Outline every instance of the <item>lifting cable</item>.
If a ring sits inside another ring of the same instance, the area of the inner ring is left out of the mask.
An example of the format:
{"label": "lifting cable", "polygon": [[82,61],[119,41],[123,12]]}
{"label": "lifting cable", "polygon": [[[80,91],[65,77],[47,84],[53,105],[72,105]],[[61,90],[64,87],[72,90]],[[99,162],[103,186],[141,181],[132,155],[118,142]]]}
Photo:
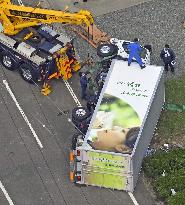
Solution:
{"label": "lifting cable", "polygon": [[[89,42],[90,40],[90,30],[88,25],[88,30],[87,34],[88,40]],[[89,54],[90,46],[88,41],[88,53],[87,57],[89,60],[90,54],[90,52]]]}
{"label": "lifting cable", "polygon": [[[77,130],[78,130],[79,133],[81,133],[81,135],[85,136],[80,130],[72,121],[71,117],[69,116],[69,112],[68,110],[64,110],[59,107],[52,99],[51,97],[47,96],[45,96],[50,102],[54,107],[57,107],[55,108],[59,111],[57,115],[58,116],[63,115],[72,126]],[[33,80],[32,79],[33,85],[34,83],[37,87],[40,93],[40,86]],[[7,80],[9,82],[8,78],[4,70],[5,69],[1,69],[3,70],[3,74]],[[11,85],[12,92],[13,91],[14,93],[14,90]],[[4,87],[4,85],[0,83],[1,86]]]}
{"label": "lifting cable", "polygon": [[[67,111],[62,109],[59,107],[58,106],[52,99],[52,98],[48,96],[44,96],[51,102],[52,105],[56,107],[59,112],[58,112],[57,116],[63,115],[67,120],[68,122],[72,124],[75,129],[77,129],[84,137],[84,135],[79,129],[72,121],[72,120],[69,115],[69,111],[67,109]],[[32,82],[36,85],[40,92],[40,87],[36,82],[32,80]]]}
{"label": "lifting cable", "polygon": [[[15,122],[15,121],[12,116],[5,101],[4,101],[6,108],[12,120],[14,125],[17,130],[21,140],[23,142],[24,146],[25,147],[27,152],[29,155],[30,159],[40,178],[44,187],[52,202],[53,205],[54,203],[54,202],[52,198],[50,193],[49,192],[47,187],[46,187],[41,175],[40,174],[38,170],[37,166],[35,166],[35,163],[32,156],[31,157],[31,153],[28,148],[26,144],[25,144],[21,134],[19,131],[19,130]],[[66,205],[67,205],[66,201],[62,192],[60,188],[54,175],[54,174],[50,168],[46,158],[45,157],[43,153],[39,147],[40,152],[47,167],[52,177],[54,182],[58,189]],[[5,77],[5,78],[9,84],[12,91],[14,92],[14,90],[9,82],[8,78],[5,72],[4,68],[2,68],[3,72],[3,76],[0,77]],[[4,86],[0,81],[0,85],[4,88]],[[62,111],[59,107],[55,105],[60,111]],[[39,88],[39,85],[33,81],[33,83],[35,83]],[[0,94],[2,97],[3,95],[0,92]],[[50,99],[51,101],[53,100],[51,99]],[[42,109],[41,112],[43,112]],[[3,97],[2,98],[3,100]]]}
{"label": "lifting cable", "polygon": [[92,26],[91,29],[92,27],[92,38],[90,35],[90,28],[88,25],[87,34],[87,38],[88,46],[87,51],[88,49],[87,55],[88,65],[87,63],[88,67],[89,67],[91,63],[92,57],[90,54],[90,50],[91,46],[90,47],[91,41],[92,40],[93,40],[93,24],[89,25]]}

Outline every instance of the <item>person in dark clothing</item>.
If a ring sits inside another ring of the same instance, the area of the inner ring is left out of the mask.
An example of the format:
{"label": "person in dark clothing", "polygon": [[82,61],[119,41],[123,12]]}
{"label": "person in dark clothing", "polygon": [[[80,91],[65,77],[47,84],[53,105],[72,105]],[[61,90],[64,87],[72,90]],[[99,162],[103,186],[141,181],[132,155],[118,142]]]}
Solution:
{"label": "person in dark clothing", "polygon": [[67,55],[69,60],[74,59],[75,59],[75,51],[72,43],[68,42],[66,45],[67,50],[66,51],[66,55]]}
{"label": "person in dark clothing", "polygon": [[164,50],[163,48],[160,54],[160,58],[163,60],[164,64],[164,67],[166,71],[167,73],[168,71],[169,66],[170,68],[172,73],[174,73],[175,56],[175,54],[172,49],[171,50],[168,44],[166,44],[164,48]]}
{"label": "person in dark clothing", "polygon": [[46,59],[46,60],[44,64],[43,63],[44,71],[44,77],[43,81],[46,83],[49,79],[49,77],[52,73],[57,72],[57,69],[55,63],[55,59],[50,56]]}
{"label": "person in dark clothing", "polygon": [[87,88],[88,80],[85,73],[82,73],[80,78],[81,92],[81,98],[84,99],[86,98],[86,92]]}
{"label": "person in dark clothing", "polygon": [[128,45],[129,55],[128,61],[128,65],[129,67],[131,63],[133,58],[135,58],[138,64],[139,64],[141,68],[142,70],[145,66],[142,61],[141,56],[140,58],[140,54],[142,50],[141,44],[140,46],[139,42],[137,38],[135,38],[133,43],[131,43]]}
{"label": "person in dark clothing", "polygon": [[94,95],[87,95],[86,99],[87,101],[87,102],[86,106],[90,113],[94,112],[96,105],[96,96]]}

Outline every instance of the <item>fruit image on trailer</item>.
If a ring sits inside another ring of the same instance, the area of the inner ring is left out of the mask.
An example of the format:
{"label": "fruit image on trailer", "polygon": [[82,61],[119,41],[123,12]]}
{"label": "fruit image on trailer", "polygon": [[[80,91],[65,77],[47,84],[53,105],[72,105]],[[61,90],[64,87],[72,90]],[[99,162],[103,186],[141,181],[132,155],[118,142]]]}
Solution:
{"label": "fruit image on trailer", "polygon": [[128,68],[127,62],[119,60],[113,60],[108,75],[101,93],[84,140],[73,152],[75,156],[71,160],[71,175],[73,174],[74,181],[79,184],[83,184],[134,192],[133,191],[137,182],[143,159],[151,140],[164,103],[164,72],[163,68],[152,65],[147,65],[145,69],[140,69],[138,64],[133,62]]}

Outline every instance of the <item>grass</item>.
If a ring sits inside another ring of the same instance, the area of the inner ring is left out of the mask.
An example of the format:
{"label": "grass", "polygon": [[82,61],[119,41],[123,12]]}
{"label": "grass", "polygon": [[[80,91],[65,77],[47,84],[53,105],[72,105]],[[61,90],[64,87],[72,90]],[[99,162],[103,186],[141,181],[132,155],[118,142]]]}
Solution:
{"label": "grass", "polygon": [[174,79],[166,81],[166,85],[165,83],[166,89],[166,101],[169,103],[173,103],[175,102],[177,104],[185,104],[185,75],[184,75],[177,79]]}
{"label": "grass", "polygon": [[[185,112],[180,112],[167,110],[163,110],[157,127],[157,137],[155,134],[154,142],[155,140],[159,143],[170,143],[174,141],[176,142],[177,141],[184,144],[185,146]],[[166,93],[166,103],[183,104],[185,105],[185,75],[184,75],[179,78],[166,81],[165,85]]]}
{"label": "grass", "polygon": [[[152,181],[153,187],[156,192],[159,199],[165,202],[165,204],[172,205],[185,205],[185,149],[175,149],[168,152],[164,152],[159,149],[156,154],[145,158],[143,166],[145,173]],[[153,146],[157,148],[165,143],[174,144],[179,144],[185,147],[185,111],[181,112],[175,111],[171,111],[166,109],[162,111],[162,112],[153,141]],[[166,81],[165,85],[166,93],[166,103],[178,104],[185,105],[185,74],[179,78]],[[171,192],[171,189],[175,189],[176,193],[173,197]],[[165,176],[161,176],[163,175],[165,169]]]}
{"label": "grass", "polygon": [[[154,189],[156,191],[158,198],[165,202],[169,205],[185,205],[185,149],[180,148],[182,149],[177,148],[167,152],[160,150],[157,151],[154,155],[146,157],[144,161],[143,169],[144,169],[146,175],[150,178],[151,178]],[[176,193],[175,195],[172,194],[171,189],[174,189]]]}

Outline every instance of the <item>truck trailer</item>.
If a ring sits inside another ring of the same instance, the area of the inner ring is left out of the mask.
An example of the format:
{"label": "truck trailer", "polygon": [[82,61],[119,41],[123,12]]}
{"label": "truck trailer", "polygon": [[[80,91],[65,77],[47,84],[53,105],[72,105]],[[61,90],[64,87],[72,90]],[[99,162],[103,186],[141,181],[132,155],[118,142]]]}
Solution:
{"label": "truck trailer", "polygon": [[101,92],[95,109],[92,115],[88,129],[85,135],[78,133],[76,139],[76,144],[70,154],[70,180],[80,185],[89,185],[133,192],[136,185],[141,168],[143,159],[149,146],[163,107],[165,100],[164,71],[163,67],[152,65],[146,65],[146,69],[140,69],[139,65],[133,61],[129,67],[127,62],[120,60],[112,60],[111,66]]}

